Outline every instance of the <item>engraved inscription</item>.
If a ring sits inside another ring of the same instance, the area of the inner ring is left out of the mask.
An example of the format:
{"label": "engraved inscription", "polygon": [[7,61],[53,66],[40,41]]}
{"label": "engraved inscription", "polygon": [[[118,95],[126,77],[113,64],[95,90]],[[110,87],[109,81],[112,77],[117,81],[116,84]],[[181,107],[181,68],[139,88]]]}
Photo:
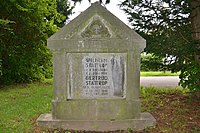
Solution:
{"label": "engraved inscription", "polygon": [[109,83],[109,79],[110,81],[108,74],[109,74],[108,70],[109,68],[108,59],[106,58],[93,57],[85,56],[83,60],[84,71],[83,76],[84,74],[83,81],[84,79],[83,94],[85,96],[109,96],[111,92],[111,86]]}
{"label": "engraved inscription", "polygon": [[97,56],[91,55],[93,56],[86,56],[82,59],[83,73],[83,85],[82,96],[85,97],[123,97],[124,95],[124,72],[125,74],[124,67],[124,61],[122,57],[120,56],[116,56],[112,55],[108,56]]}

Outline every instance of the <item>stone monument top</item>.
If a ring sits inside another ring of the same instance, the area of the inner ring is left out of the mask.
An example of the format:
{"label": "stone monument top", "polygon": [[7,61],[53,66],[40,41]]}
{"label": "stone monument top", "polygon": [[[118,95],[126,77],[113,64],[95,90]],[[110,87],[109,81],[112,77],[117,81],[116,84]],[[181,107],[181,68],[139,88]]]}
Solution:
{"label": "stone monument top", "polygon": [[53,128],[59,128],[79,130],[93,130],[97,131],[124,130],[131,128],[138,130],[145,128],[147,126],[151,126],[155,124],[155,119],[150,113],[141,113],[140,104],[140,55],[146,44],[146,41],[139,35],[122,22],[115,16],[103,7],[100,3],[96,2],[91,5],[87,10],[83,12],[76,18],[53,35],[47,40],[48,48],[53,52],[54,90],[54,96],[52,102],[52,114],[44,114],[39,117],[37,121],[38,125]]}
{"label": "stone monument top", "polygon": [[[73,40],[79,41],[79,44],[77,44],[77,49],[78,47],[82,47],[84,46],[82,42],[80,41],[89,40],[96,40],[101,39],[103,42],[103,40],[120,39],[126,41],[131,41],[133,46],[134,44],[136,48],[137,47],[138,47],[140,52],[146,47],[146,40],[144,39],[138,34],[133,30],[131,29],[118,18],[110,12],[98,2],[95,2],[86,10],[68,24],[66,25],[48,39],[48,47],[51,49],[56,49],[57,47],[61,48],[70,47],[67,45],[71,43],[63,44],[53,44],[54,40],[58,40],[75,41]],[[81,46],[79,45],[82,44]]]}

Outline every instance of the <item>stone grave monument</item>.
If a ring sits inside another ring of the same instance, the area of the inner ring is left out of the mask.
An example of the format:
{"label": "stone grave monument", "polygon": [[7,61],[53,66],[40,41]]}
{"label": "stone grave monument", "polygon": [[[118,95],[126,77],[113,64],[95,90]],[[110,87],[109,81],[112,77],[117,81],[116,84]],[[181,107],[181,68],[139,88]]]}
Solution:
{"label": "stone grave monument", "polygon": [[140,79],[140,55],[144,48],[146,41],[122,22],[116,17],[103,7],[97,2],[91,5],[88,9],[83,12],[76,18],[53,35],[48,39],[47,43],[53,54],[54,86],[54,96],[52,102],[52,114],[42,114],[37,121],[38,125],[50,128],[61,128],[66,129],[98,131],[123,130],[130,128],[137,130],[143,129],[148,126],[152,126],[155,124],[155,120],[153,116],[146,112],[141,114],[141,105],[139,97]]}

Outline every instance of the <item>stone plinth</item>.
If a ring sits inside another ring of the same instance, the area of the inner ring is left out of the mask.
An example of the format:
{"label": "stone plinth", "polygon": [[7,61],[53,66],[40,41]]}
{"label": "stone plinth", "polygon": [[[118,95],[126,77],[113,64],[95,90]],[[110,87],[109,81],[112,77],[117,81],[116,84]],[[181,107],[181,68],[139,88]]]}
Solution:
{"label": "stone plinth", "polygon": [[153,116],[152,118],[152,115],[148,113],[141,113],[141,117],[138,119],[134,119],[116,120],[66,120],[60,119],[62,120],[57,119],[53,119],[51,114],[44,114],[39,117],[39,125],[44,127],[53,128],[71,129],[76,130],[96,131],[107,131],[124,130],[128,130],[126,129],[131,128],[134,130],[141,130],[147,127],[148,126],[152,126],[155,124],[155,120]]}

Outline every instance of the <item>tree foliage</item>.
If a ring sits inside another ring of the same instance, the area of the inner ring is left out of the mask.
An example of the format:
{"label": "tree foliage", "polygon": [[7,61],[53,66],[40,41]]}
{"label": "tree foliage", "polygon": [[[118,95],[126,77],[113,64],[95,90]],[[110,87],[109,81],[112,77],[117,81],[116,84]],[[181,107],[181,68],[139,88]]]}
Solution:
{"label": "tree foliage", "polygon": [[145,53],[141,54],[141,68],[140,66],[141,71],[165,71],[167,70],[166,66],[163,61],[163,59],[159,56],[157,56],[153,54],[143,54]]}
{"label": "tree foliage", "polygon": [[128,18],[134,29],[140,33],[147,41],[147,45],[146,52],[154,53],[156,55],[161,57],[165,57],[166,61],[169,65],[168,67],[174,72],[181,71],[181,83],[184,87],[188,87],[192,90],[200,90],[200,85],[198,84],[200,70],[199,72],[199,67],[198,62],[195,62],[194,54],[200,50],[197,46],[200,43],[193,39],[192,34],[193,29],[191,23],[191,13],[194,9],[191,6],[191,0],[126,0],[121,3],[121,7],[125,12],[128,16]]}
{"label": "tree foliage", "polygon": [[35,0],[31,1],[27,0],[5,0],[1,1],[0,8],[0,68],[0,84],[19,82],[23,82],[40,79],[44,77],[48,77],[52,75],[51,64],[51,56],[50,52],[46,49],[46,42],[47,38],[58,30],[57,24],[62,23],[66,17],[62,14],[57,11],[57,4],[56,0]]}
{"label": "tree foliage", "polygon": [[[106,4],[110,3],[110,0],[99,0],[100,3],[105,3]],[[83,1],[81,0],[70,0],[76,3],[79,2]],[[87,0],[90,2],[91,4],[91,0]]]}
{"label": "tree foliage", "polygon": [[67,17],[71,14],[74,7],[75,6],[71,6],[68,1],[69,0],[56,0],[57,4],[57,11],[61,14],[65,16],[67,18],[65,19],[64,19],[60,22],[56,22],[56,25],[60,27],[63,27],[65,23],[66,19],[67,19],[70,19]]}

